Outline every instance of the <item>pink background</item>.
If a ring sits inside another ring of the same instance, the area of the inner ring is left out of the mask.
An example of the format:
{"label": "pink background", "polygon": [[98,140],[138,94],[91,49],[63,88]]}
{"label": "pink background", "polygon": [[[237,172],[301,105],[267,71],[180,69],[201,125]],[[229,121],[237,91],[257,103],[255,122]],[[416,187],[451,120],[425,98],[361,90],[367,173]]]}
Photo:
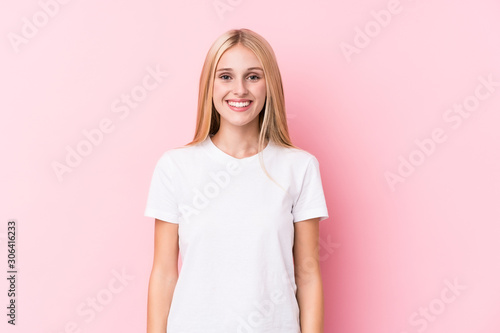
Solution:
{"label": "pink background", "polygon": [[[145,332],[147,289],[152,260],[154,220],[143,215],[154,164],[165,150],[190,142],[194,133],[199,76],[207,50],[216,37],[231,28],[250,28],[265,37],[275,50],[284,81],[289,126],[294,144],[318,156],[330,218],[321,223],[321,248],[325,301],[325,332],[360,333],[491,333],[499,331],[500,171],[500,85],[481,86],[480,76],[500,83],[499,2],[491,0],[473,1],[265,1],[261,0],[117,1],[40,1],[3,1],[0,8],[1,50],[0,75],[2,109],[1,134],[0,260],[6,276],[6,232],[8,219],[18,220],[17,247],[18,270],[17,327],[6,324],[7,280],[1,278],[2,331],[61,333],[66,332]],[[103,120],[112,128],[59,182],[51,163],[65,163],[67,149],[85,145],[84,130],[96,129]],[[150,92],[140,88],[148,68],[168,73]],[[145,98],[127,112],[119,96],[133,92]],[[408,171],[392,188],[386,179],[386,172],[396,173]],[[465,117],[453,111],[454,104],[466,104],[472,111]],[[412,171],[399,166],[403,159],[415,164]],[[26,26],[35,20],[39,27],[30,31]],[[357,47],[349,57],[341,50]],[[430,144],[434,129],[442,133]],[[216,11],[216,4],[225,4],[225,12]],[[28,37],[17,46],[10,40]],[[421,149],[414,140],[426,143]],[[96,298],[95,311],[89,304]],[[117,281],[115,275],[128,275]]]}

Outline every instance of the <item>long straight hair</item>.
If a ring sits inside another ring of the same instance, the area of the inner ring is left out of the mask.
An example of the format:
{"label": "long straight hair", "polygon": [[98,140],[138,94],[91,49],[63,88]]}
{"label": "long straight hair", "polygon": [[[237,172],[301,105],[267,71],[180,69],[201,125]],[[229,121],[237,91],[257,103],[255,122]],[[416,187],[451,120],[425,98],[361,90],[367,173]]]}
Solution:
{"label": "long straight hair", "polygon": [[269,141],[279,146],[290,148],[301,149],[291,144],[286,117],[285,101],[281,75],[273,49],[267,41],[260,35],[248,29],[233,29],[226,32],[216,39],[207,53],[200,77],[196,127],[193,140],[183,147],[197,144],[205,140],[208,135],[214,135],[220,128],[220,117],[213,102],[213,86],[217,64],[225,51],[236,45],[243,45],[252,51],[260,61],[262,65],[266,82],[266,98],[263,110],[259,114],[259,135],[258,150],[261,164],[266,174],[270,177],[264,167],[261,153],[264,148],[264,142]]}

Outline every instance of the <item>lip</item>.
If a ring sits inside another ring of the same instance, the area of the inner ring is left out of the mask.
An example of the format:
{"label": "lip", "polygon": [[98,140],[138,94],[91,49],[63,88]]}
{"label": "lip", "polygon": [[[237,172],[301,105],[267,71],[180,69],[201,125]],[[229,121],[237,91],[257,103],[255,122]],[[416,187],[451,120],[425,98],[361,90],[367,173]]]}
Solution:
{"label": "lip", "polygon": [[[244,99],[231,99],[225,101],[228,107],[232,110],[238,112],[242,112],[246,111],[251,108],[252,104],[253,106],[253,102],[252,100]],[[235,102],[244,102],[249,101],[250,103],[249,105],[243,108],[239,108],[229,105],[228,101]]]}

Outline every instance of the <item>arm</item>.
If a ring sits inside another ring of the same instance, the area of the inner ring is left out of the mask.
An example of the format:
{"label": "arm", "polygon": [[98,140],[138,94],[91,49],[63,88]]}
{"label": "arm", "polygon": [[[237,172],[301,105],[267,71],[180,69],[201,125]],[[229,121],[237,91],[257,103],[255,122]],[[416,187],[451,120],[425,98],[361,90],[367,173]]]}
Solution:
{"label": "arm", "polygon": [[178,255],[179,251],[178,244],[178,225],[160,220],[155,219],[154,254],[153,265],[149,281],[147,311],[147,333],[166,333],[167,320],[175,287],[177,282],[178,274]]}
{"label": "arm", "polygon": [[295,233],[293,250],[295,273],[295,278],[297,286],[297,299],[299,304],[301,333],[323,333],[324,317],[323,293],[319,259],[319,218],[312,219],[296,222],[294,224]]}

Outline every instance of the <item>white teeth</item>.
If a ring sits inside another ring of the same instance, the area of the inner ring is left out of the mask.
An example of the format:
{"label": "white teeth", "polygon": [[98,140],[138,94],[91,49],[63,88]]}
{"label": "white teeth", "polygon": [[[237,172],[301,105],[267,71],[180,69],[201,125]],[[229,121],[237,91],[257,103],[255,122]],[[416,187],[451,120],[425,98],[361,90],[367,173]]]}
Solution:
{"label": "white teeth", "polygon": [[244,102],[236,102],[228,101],[228,104],[234,107],[245,107],[249,105],[250,103],[250,101]]}

